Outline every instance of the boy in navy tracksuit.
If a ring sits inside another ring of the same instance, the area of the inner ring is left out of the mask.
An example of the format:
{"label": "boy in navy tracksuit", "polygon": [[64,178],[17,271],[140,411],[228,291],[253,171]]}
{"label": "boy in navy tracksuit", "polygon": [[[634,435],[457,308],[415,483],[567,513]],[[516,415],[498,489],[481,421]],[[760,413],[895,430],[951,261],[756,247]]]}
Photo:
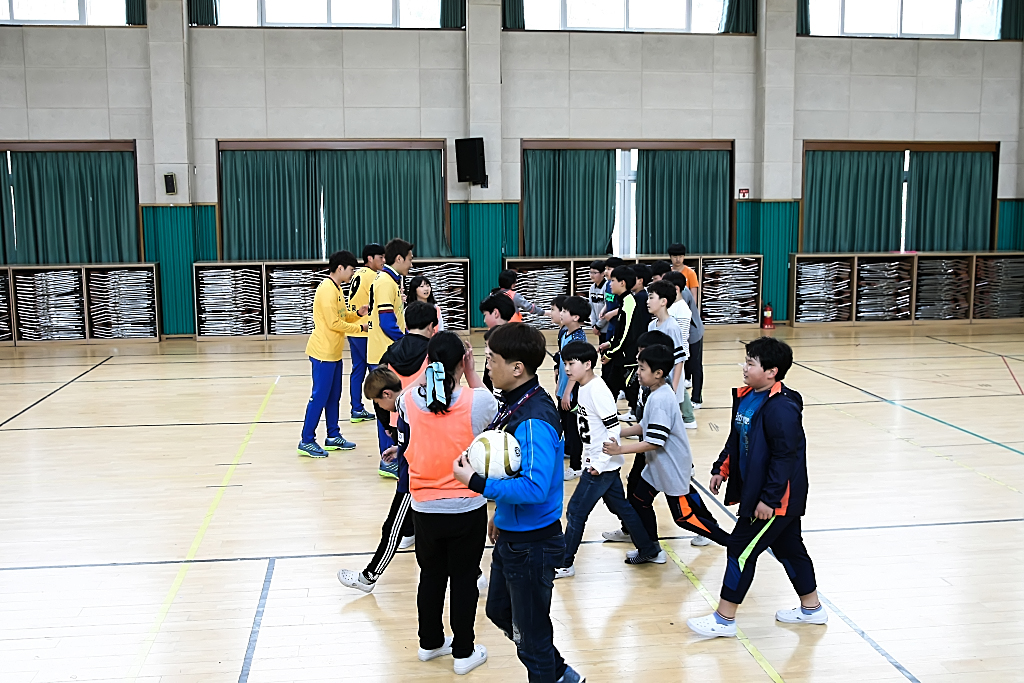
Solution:
{"label": "boy in navy tracksuit", "polygon": [[779,622],[823,624],[827,622],[827,614],[818,599],[813,565],[801,538],[801,517],[805,512],[808,489],[805,434],[802,425],[802,396],[781,383],[793,362],[792,348],[778,340],[764,336],[746,345],[746,360],[743,367],[744,387],[734,390],[731,431],[724,449],[712,469],[710,488],[716,496],[722,483],[728,481],[725,496],[726,505],[739,504],[738,519],[727,548],[727,565],[718,609],[710,615],[688,620],[687,625],[700,636],[736,636],[735,614],[752,582],[758,555],[770,549],[783,566],[801,601],[801,608],[777,611],[776,618]]}
{"label": "boy in navy tracksuit", "polygon": [[487,530],[494,545],[486,614],[516,644],[518,657],[527,669],[530,683],[578,683],[584,679],[565,662],[554,645],[550,609],[555,569],[562,565],[566,545],[561,526],[563,494],[563,449],[560,417],[552,399],[540,385],[535,373],[546,357],[544,336],[537,330],[523,323],[510,323],[494,328],[488,340],[487,362],[494,387],[502,391],[501,409],[489,428],[510,432],[521,445],[521,469],[517,476],[505,480],[486,479],[475,473],[462,455],[453,464],[453,476],[474,491],[496,501],[495,512]]}

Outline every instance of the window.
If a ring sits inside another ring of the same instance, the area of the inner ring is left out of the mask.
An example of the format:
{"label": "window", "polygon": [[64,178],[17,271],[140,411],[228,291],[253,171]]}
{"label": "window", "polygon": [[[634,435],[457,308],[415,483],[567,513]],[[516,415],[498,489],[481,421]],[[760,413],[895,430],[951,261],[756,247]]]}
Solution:
{"label": "window", "polygon": [[0,0],[0,22],[19,24],[70,24],[112,26],[126,26],[126,0]]}
{"label": "window", "polygon": [[635,254],[637,242],[636,233],[636,190],[638,150],[618,149],[616,153],[616,201],[615,222],[612,235],[612,253],[617,256]]}
{"label": "window", "polygon": [[218,22],[220,26],[332,26],[406,28],[440,28],[441,0],[219,0]]}
{"label": "window", "polygon": [[524,17],[526,30],[555,30],[671,32],[719,33],[725,0],[524,0]]}
{"label": "window", "polygon": [[999,39],[1001,0],[810,0],[811,35],[832,36],[920,37],[959,39],[994,40]]}

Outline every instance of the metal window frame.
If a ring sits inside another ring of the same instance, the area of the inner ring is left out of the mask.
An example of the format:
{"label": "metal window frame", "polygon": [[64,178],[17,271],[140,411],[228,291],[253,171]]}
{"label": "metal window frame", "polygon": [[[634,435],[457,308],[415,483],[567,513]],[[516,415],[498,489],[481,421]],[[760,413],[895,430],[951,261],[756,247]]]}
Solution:
{"label": "metal window frame", "polygon": [[5,20],[0,20],[0,24],[29,25],[88,25],[87,8],[87,0],[77,0],[78,12],[79,20],[38,20],[16,19],[14,15],[14,0],[0,0],[8,5],[9,19]]}
{"label": "metal window frame", "polygon": [[630,13],[630,0],[623,0],[623,21],[620,27],[589,27],[569,26],[567,19],[567,5],[569,0],[560,0],[560,20],[559,31],[624,32],[647,33],[692,33],[692,0],[682,0],[686,6],[686,23],[684,27],[662,28],[643,28],[631,26],[629,21]]}
{"label": "metal window frame", "polygon": [[886,33],[863,33],[847,32],[845,26],[846,5],[849,0],[840,0],[840,14],[839,37],[864,37],[897,38],[949,39],[960,39],[962,4],[963,0],[955,0],[955,28],[953,34],[930,34],[904,33],[903,28],[904,0],[897,0],[897,30],[896,34]]}
{"label": "metal window frame", "polygon": [[637,171],[632,170],[632,155],[633,149],[628,147],[615,149],[619,159],[619,168],[616,172],[616,182],[618,189],[617,201],[618,205],[618,243],[619,255],[635,253],[636,227],[632,220],[633,196],[630,189],[636,186],[637,178]]}
{"label": "metal window frame", "polygon": [[[326,4],[326,23],[303,23],[281,22],[269,22],[266,17],[266,0],[256,0],[257,6],[258,27],[302,27],[335,28],[364,28],[393,29],[402,28],[400,24],[401,0],[390,0],[392,8],[392,21],[388,23],[352,23],[334,22],[332,16],[332,0],[323,0]],[[416,27],[416,30],[432,30],[432,27]]]}

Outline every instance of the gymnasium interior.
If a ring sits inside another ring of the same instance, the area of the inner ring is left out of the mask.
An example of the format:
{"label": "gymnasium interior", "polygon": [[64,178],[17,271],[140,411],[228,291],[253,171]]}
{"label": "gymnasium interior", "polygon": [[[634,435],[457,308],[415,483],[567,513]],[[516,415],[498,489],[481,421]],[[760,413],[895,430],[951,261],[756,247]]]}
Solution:
{"label": "gymnasium interior", "polygon": [[[743,384],[744,343],[766,334],[789,343],[796,359],[784,383],[802,394],[810,491],[802,528],[829,621],[825,626],[779,624],[774,611],[799,605],[782,564],[766,553],[738,616],[739,638],[700,639],[685,623],[716,608],[727,560],[721,546],[693,547],[660,498],[655,505],[667,564],[625,565],[627,545],[602,542],[619,521],[600,503],[587,523],[573,578],[555,581],[551,609],[555,645],[587,681],[957,682],[1024,681],[1024,143],[1024,0],[0,0],[0,682],[130,681],[139,683],[458,680],[449,660],[417,660],[416,552],[403,548],[368,596],[339,584],[337,570],[361,568],[375,551],[396,483],[380,476],[376,423],[349,423],[351,356],[344,355],[341,431],[357,448],[314,460],[294,453],[310,391],[311,305],[332,253],[401,238],[416,245],[412,272],[429,278],[447,326],[471,343],[478,372],[485,370],[483,301],[505,268],[518,271],[517,291],[545,310],[557,294],[587,295],[591,261],[616,256],[633,265],[667,261],[669,244],[686,244],[685,262],[699,276],[705,396],[688,436],[703,502],[729,530],[737,512],[706,488],[731,429],[732,389]],[[487,617],[481,597],[475,630],[490,659],[467,676],[480,681],[526,681],[514,644]],[[541,315],[526,314],[555,352],[557,327]],[[548,362],[537,373],[550,392],[556,379]]]}

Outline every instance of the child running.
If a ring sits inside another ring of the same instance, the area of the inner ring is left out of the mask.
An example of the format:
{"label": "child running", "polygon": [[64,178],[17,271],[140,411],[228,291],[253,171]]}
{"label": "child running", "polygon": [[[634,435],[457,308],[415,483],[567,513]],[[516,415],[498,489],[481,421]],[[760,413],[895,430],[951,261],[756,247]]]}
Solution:
{"label": "child running", "polygon": [[652,390],[643,408],[643,419],[639,425],[622,427],[621,437],[640,436],[642,441],[625,445],[612,440],[604,445],[604,452],[609,455],[621,455],[627,453],[644,453],[646,464],[636,488],[630,499],[649,536],[658,539],[657,524],[653,509],[654,500],[659,493],[664,493],[676,525],[724,545],[729,541],[729,534],[721,529],[695,489],[690,484],[692,457],[675,394],[667,380],[675,362],[673,351],[665,346],[655,345],[646,347],[638,359],[638,373],[642,384]]}
{"label": "child running", "polygon": [[608,508],[630,531],[638,552],[628,557],[626,563],[637,564],[648,562],[664,563],[666,559],[656,540],[652,540],[639,517],[624,496],[620,474],[625,459],[620,455],[606,456],[602,449],[605,442],[619,439],[620,427],[614,398],[602,379],[594,375],[594,367],[598,359],[596,349],[586,342],[575,342],[565,346],[561,352],[568,376],[579,385],[577,413],[579,434],[585,450],[584,472],[566,508],[567,525],[565,534],[566,544],[564,566],[555,571],[555,579],[575,576],[574,559],[581,541],[587,519],[599,500],[603,500]]}
{"label": "child running", "polygon": [[727,546],[727,563],[718,609],[712,614],[686,621],[689,628],[703,637],[736,636],[735,614],[753,580],[758,557],[769,548],[783,566],[800,600],[801,607],[776,612],[776,620],[785,623],[826,624],[829,617],[819,601],[813,565],[801,536],[801,518],[805,511],[808,488],[805,433],[802,424],[802,396],[782,383],[793,362],[792,350],[785,342],[763,336],[746,345],[746,358],[743,368],[744,386],[733,391],[732,427],[724,449],[712,469],[710,490],[717,495],[723,482],[728,481],[725,496],[726,505],[739,504],[738,519]]}

